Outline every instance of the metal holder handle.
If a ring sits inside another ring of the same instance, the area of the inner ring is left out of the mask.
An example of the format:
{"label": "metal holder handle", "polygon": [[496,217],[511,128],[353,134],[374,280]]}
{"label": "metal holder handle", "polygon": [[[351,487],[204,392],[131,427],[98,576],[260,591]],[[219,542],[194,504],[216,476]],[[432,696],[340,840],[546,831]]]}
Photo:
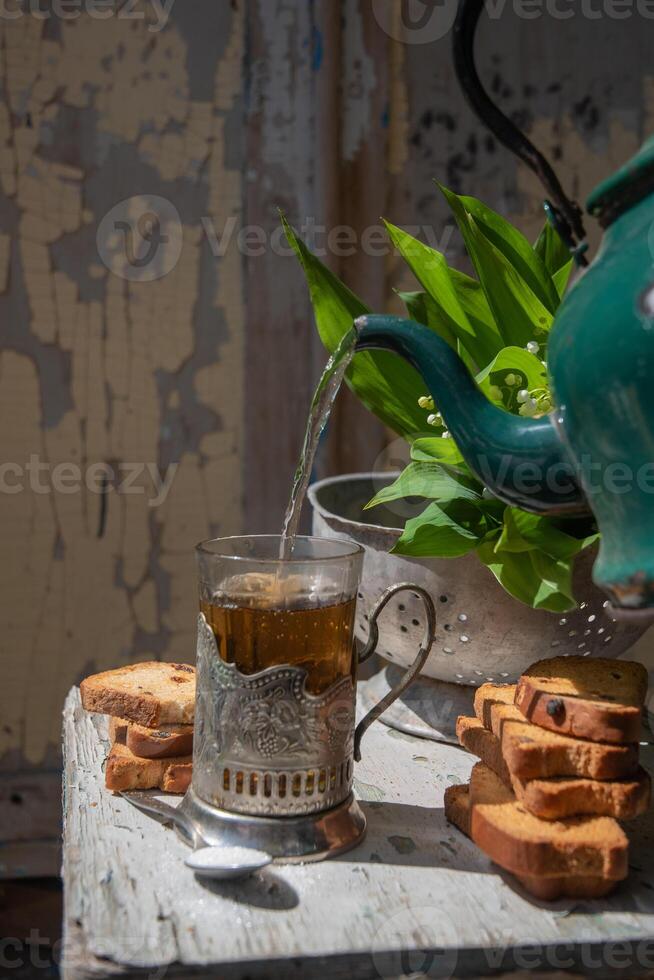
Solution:
{"label": "metal holder handle", "polygon": [[356,727],[354,739],[354,758],[357,763],[361,758],[361,741],[366,731],[383,713],[409,686],[419,674],[426,662],[435,638],[436,616],[434,604],[428,592],[420,586],[406,582],[397,584],[384,591],[371,613],[369,623],[369,637],[357,660],[360,664],[366,661],[375,651],[379,638],[378,617],[393,596],[402,591],[410,591],[423,601],[426,610],[427,618],[425,633],[416,658],[399,683],[387,693],[383,699],[365,715]]}

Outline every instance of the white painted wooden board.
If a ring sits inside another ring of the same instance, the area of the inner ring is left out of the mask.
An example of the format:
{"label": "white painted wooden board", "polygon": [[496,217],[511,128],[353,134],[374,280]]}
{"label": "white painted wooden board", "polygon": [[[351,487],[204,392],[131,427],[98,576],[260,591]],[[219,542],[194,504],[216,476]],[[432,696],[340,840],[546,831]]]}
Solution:
{"label": "white painted wooden board", "polygon": [[[443,818],[443,792],[448,783],[466,781],[474,758],[455,746],[419,740],[375,724],[365,738],[355,785],[368,819],[367,839],[355,850],[337,860],[301,866],[275,866],[243,882],[203,885],[181,862],[187,850],[174,833],[103,789],[102,765],[107,751],[106,719],[83,712],[76,688],[68,694],[64,716],[65,781],[64,798],[64,865],[65,905],[63,978],[138,976],[249,978],[369,978],[411,976],[481,976],[501,968],[508,971],[539,965],[554,975],[562,966],[584,968],[597,976],[635,976],[654,967],[654,821],[651,814],[632,825],[631,876],[610,899],[595,902],[561,901],[544,905],[529,898]],[[648,747],[645,764],[654,760]]]}

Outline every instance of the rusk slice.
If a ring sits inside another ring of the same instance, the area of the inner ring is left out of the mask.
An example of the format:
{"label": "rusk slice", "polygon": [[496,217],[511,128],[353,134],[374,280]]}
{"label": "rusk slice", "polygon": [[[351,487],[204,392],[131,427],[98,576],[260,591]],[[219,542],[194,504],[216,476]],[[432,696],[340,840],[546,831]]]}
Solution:
{"label": "rusk slice", "polygon": [[489,719],[489,727],[501,740],[502,754],[513,776],[524,780],[557,776],[576,776],[602,780],[613,780],[633,777],[638,767],[638,745],[634,743],[619,745],[598,743],[553,732],[530,723],[514,705],[506,702],[510,699],[509,687],[515,692],[515,685],[500,685],[501,698],[497,693],[498,685],[486,684],[478,689],[476,701],[477,716]]}
{"label": "rusk slice", "polygon": [[635,742],[619,745],[597,743],[558,734],[527,723],[506,720],[501,727],[502,752],[507,763],[514,775],[522,779],[558,776],[576,776],[599,780],[629,779],[638,771],[638,746]]}
{"label": "rusk slice", "polygon": [[[526,891],[542,900],[549,901],[564,897],[591,899],[605,897],[616,885],[617,881],[600,877],[570,875],[566,876],[540,877],[519,874],[515,876]],[[468,785],[452,785],[445,790],[445,817],[467,836],[471,837],[471,814],[472,810]]]}
{"label": "rusk slice", "polygon": [[127,729],[131,723],[128,720],[114,717],[110,717],[109,722],[109,737],[112,744],[117,743],[122,744],[126,744]]}
{"label": "rusk slice", "polygon": [[179,724],[189,724],[193,722],[195,701],[195,668],[187,664],[156,662],[147,662],[127,666],[87,677],[80,685],[82,704],[86,710],[109,714],[150,727],[156,727],[166,723]]}
{"label": "rusk slice", "polygon": [[645,812],[649,806],[651,795],[651,783],[649,774],[640,766],[634,778],[620,781],[598,781],[581,777],[554,777],[525,781],[512,777],[512,786],[517,798],[533,814],[543,819],[556,820],[581,814],[612,817],[619,820],[629,820]]}
{"label": "rusk slice", "polygon": [[638,741],[641,729],[641,713],[647,691],[648,680],[646,668],[640,663],[600,658],[559,657],[534,663],[522,676],[516,687],[515,704],[528,720],[546,729],[593,741],[622,744]]}
{"label": "rusk slice", "polygon": [[506,684],[484,683],[476,689],[474,697],[474,707],[475,715],[487,729],[491,730],[491,710],[494,705],[513,705],[515,697],[516,684]]}
{"label": "rusk slice", "polygon": [[467,718],[462,716],[457,719],[457,736],[461,744],[497,774],[505,785],[512,789],[518,801],[522,803],[528,811],[541,819],[558,820],[577,815],[607,816],[622,820],[631,819],[646,811],[649,805],[651,793],[650,776],[640,767],[633,779],[601,782],[592,779],[576,777],[553,777],[522,780],[516,777],[503,755],[502,744],[497,736],[485,729],[477,718]]}
{"label": "rusk slice", "polygon": [[468,837],[471,837],[471,804],[468,784],[456,784],[447,786],[444,794],[444,810],[446,819]]}
{"label": "rusk slice", "polygon": [[165,791],[175,793],[184,793],[189,786],[192,774],[192,756],[154,760],[136,757],[125,745],[116,742],[111,749],[105,765],[105,784],[107,789],[117,791],[158,788]]}
{"label": "rusk slice", "polygon": [[112,717],[110,721],[110,736],[112,740],[126,745],[137,757],[157,759],[183,756],[192,754],[194,725],[169,724],[165,723],[156,728],[150,728],[125,719],[121,719]]}
{"label": "rusk slice", "polygon": [[459,716],[456,723],[456,734],[459,742],[463,747],[476,756],[497,773],[506,785],[511,785],[511,778],[509,770],[503,758],[499,739],[483,725],[479,718]]}
{"label": "rusk slice", "polygon": [[552,876],[571,874],[619,880],[627,876],[628,869],[628,841],[618,823],[610,817],[580,816],[554,821],[542,820],[527,811],[523,804],[515,800],[513,793],[489,767],[479,762],[472,770],[470,788],[472,807],[472,839],[497,864],[517,874]]}

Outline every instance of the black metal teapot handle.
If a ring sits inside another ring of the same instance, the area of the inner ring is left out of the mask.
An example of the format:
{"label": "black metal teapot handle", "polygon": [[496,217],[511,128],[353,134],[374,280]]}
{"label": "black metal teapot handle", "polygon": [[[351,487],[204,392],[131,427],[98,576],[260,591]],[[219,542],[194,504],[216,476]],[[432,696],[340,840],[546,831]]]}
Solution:
{"label": "black metal teapot handle", "polygon": [[567,197],[553,169],[545,157],[491,99],[481,83],[474,60],[474,38],[480,15],[484,7],[484,0],[459,0],[459,6],[453,29],[453,46],[454,64],[459,83],[469,104],[479,118],[502,144],[521,159],[536,175],[543,185],[550,200],[545,202],[545,208],[549,219],[580,265],[587,264],[583,253],[586,235],[582,218],[582,210],[577,202]]}

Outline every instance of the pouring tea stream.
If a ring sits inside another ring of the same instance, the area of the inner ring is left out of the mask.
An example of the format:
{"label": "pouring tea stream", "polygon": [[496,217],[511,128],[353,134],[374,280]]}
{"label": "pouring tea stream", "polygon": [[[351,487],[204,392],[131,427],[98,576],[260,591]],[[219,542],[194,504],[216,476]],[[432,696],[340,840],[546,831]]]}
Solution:
{"label": "pouring tea stream", "polygon": [[280,558],[288,558],[293,550],[293,540],[298,531],[302,508],[306,495],[319,443],[347,369],[354,355],[357,334],[354,328],[344,335],[336,350],[329,358],[312,399],[308,420],[298,466],[294,475],[290,497],[283,523],[281,537]]}

